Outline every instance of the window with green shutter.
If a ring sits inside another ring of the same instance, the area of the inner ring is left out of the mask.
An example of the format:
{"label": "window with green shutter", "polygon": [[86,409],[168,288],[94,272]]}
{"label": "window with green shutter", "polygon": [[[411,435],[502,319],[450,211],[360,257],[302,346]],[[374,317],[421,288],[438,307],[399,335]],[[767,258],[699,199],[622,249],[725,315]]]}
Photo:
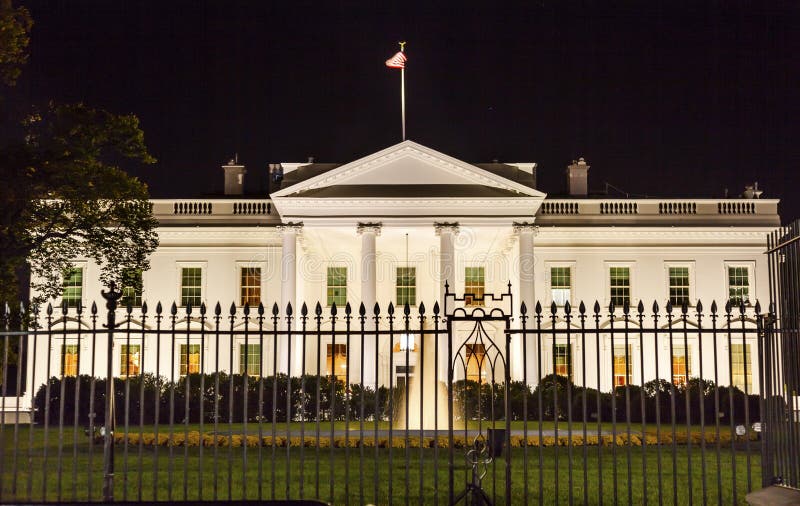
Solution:
{"label": "window with green shutter", "polygon": [[63,283],[62,300],[67,303],[67,307],[77,307],[78,303],[82,301],[83,275],[83,267],[74,267],[66,270],[63,277]]}
{"label": "window with green shutter", "polygon": [[122,291],[123,296],[121,300],[121,306],[126,307],[129,305],[133,307],[141,307],[142,303],[143,286],[142,277],[142,271],[138,269],[127,269],[123,272],[122,279],[123,286]]}
{"label": "window with green shutter", "polygon": [[344,307],[347,302],[347,267],[328,267],[327,272],[327,305],[331,307],[334,303],[339,307]]}
{"label": "window with green shutter", "polygon": [[731,344],[731,385],[739,389],[748,393],[752,393],[753,389],[752,384],[752,367],[751,349],[750,344]]}
{"label": "window with green shutter", "polygon": [[669,299],[672,304],[678,306],[682,306],[684,303],[689,304],[690,283],[689,280],[689,267],[669,267]]}
{"label": "window with green shutter", "polygon": [[464,294],[465,292],[466,305],[479,306],[483,306],[484,304],[483,298],[485,293],[485,267],[465,267],[465,285]]}
{"label": "window with green shutter", "polygon": [[412,306],[416,305],[416,271],[415,267],[398,267],[396,270],[396,297],[397,305],[401,307],[407,304]]}
{"label": "window with green shutter", "polygon": [[245,374],[245,372],[250,376],[261,376],[261,348],[260,344],[248,344],[247,345],[243,344],[240,345],[240,351],[239,374]]}
{"label": "window with green shutter", "polygon": [[202,302],[202,267],[183,267],[181,270],[181,305],[186,306],[191,305],[197,308]]}
{"label": "window with green shutter", "polygon": [[728,268],[728,275],[729,297],[731,303],[738,306],[743,302],[746,304],[750,304],[749,295],[749,274],[748,267],[744,266],[733,266]]}
{"label": "window with green shutter", "polygon": [[630,267],[610,267],[610,302],[616,306],[623,306],[626,302],[630,302],[631,287],[630,278]]}
{"label": "window with green shutter", "polygon": [[551,267],[550,272],[551,295],[553,300],[557,305],[562,306],[571,299],[571,268],[566,266],[562,267]]}

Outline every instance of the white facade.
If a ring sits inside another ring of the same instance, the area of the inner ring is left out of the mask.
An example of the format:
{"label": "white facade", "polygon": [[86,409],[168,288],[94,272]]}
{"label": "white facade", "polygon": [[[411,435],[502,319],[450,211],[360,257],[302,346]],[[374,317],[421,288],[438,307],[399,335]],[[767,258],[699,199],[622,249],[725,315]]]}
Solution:
{"label": "white facade", "polygon": [[[186,294],[185,276],[192,273],[191,288],[212,314],[217,300],[222,304],[223,327],[232,302],[241,313],[243,269],[258,268],[259,276],[254,291],[270,313],[273,304],[293,306],[296,315],[301,304],[328,306],[331,289],[356,307],[363,301],[370,315],[375,301],[382,307],[397,302],[399,268],[414,267],[414,304],[425,303],[429,315],[435,301],[442,301],[445,280],[457,295],[470,291],[482,269],[485,293],[504,293],[510,283],[517,315],[521,301],[532,309],[538,299],[546,309],[543,325],[550,326],[549,305],[567,297],[575,307],[582,300],[590,309],[596,300],[605,309],[612,300],[612,271],[623,277],[615,281],[627,290],[633,308],[642,299],[649,314],[654,300],[663,307],[670,297],[670,273],[681,282],[672,289],[687,290],[690,307],[701,299],[707,311],[713,299],[722,308],[734,289],[746,289],[750,314],[755,300],[769,301],[765,235],[779,225],[776,199],[602,199],[579,196],[554,200],[535,189],[534,164],[506,165],[493,170],[470,165],[408,140],[362,159],[337,167],[284,163],[284,186],[263,199],[153,200],[161,243],[143,277],[143,299],[149,303],[148,318],[142,323],[137,315],[130,331],[120,328],[115,346],[114,375],[123,373],[119,345],[140,343],[139,328],[155,329],[154,312],[156,302],[161,300],[167,316],[174,300],[179,307]],[[584,346],[572,333],[571,348],[575,383],[595,386],[597,355],[610,368],[602,374],[601,391],[612,389],[610,339]],[[50,342],[36,342],[37,368],[29,367],[25,404],[47,377],[62,374],[61,339]],[[638,383],[643,367],[646,381],[655,378],[655,343],[631,340],[633,383]],[[316,342],[308,344],[305,360],[295,351],[288,364],[285,338],[278,338],[279,372],[316,372]],[[80,293],[85,308],[95,300],[101,308],[99,323],[105,319],[96,264],[78,259],[75,266],[83,268]],[[223,346],[217,356],[212,340],[203,341],[204,369],[239,370],[240,353]],[[692,377],[699,375],[699,342],[696,334],[689,338],[688,366]],[[659,377],[670,378],[667,330],[659,343]],[[148,336],[140,358],[142,369],[152,371],[158,349]],[[749,340],[750,392],[759,390],[755,340]],[[512,341],[511,378],[522,379],[521,342]],[[91,374],[92,343],[80,341],[80,374]],[[389,350],[380,349],[378,383],[389,382]],[[166,377],[181,375],[179,360],[162,359],[158,373]],[[364,383],[374,384],[374,348],[366,347]],[[106,344],[98,341],[94,375],[105,375]],[[348,349],[352,378],[361,378],[359,346]],[[64,322],[59,307],[54,312],[55,328],[78,326],[71,308]],[[703,341],[704,371],[713,370],[711,341]],[[528,379],[537,377],[534,346],[528,346]],[[544,352],[541,375],[553,372],[552,354]],[[272,342],[265,343],[261,360],[272,365]],[[716,353],[728,357],[727,341],[719,339]],[[186,328],[185,308],[178,308],[179,328]],[[170,342],[161,342],[161,357],[170,357]],[[581,358],[588,356],[586,378],[582,378]],[[43,370],[48,349],[52,356],[49,371]],[[318,365],[326,374],[324,348]],[[81,324],[92,325],[85,313]],[[734,273],[737,286],[728,286]],[[556,338],[566,343],[566,333]],[[291,343],[294,351],[303,343]]]}

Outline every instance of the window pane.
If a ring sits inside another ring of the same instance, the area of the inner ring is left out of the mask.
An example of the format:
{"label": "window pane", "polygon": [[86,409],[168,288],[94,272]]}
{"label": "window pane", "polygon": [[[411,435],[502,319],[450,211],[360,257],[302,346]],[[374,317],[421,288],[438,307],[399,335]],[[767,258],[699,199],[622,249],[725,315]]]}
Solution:
{"label": "window pane", "polygon": [[669,299],[672,304],[677,305],[689,304],[689,267],[669,267]]}
{"label": "window pane", "polygon": [[241,344],[239,350],[240,350],[239,373],[254,376],[261,376],[261,348],[260,344],[247,344],[247,345]]}
{"label": "window pane", "polygon": [[62,355],[61,372],[62,376],[77,376],[78,372],[78,345],[74,344],[63,344],[61,348],[62,350]]}
{"label": "window pane", "polygon": [[180,375],[186,375],[188,373],[192,374],[200,372],[200,355],[201,349],[199,344],[188,344],[188,354],[187,351],[187,344],[180,344],[180,351],[181,359],[180,366]]}
{"label": "window pane", "polygon": [[142,271],[138,269],[128,269],[123,272],[122,279],[123,286],[122,290],[123,296],[121,300],[121,305],[126,308],[129,304],[133,307],[141,307],[142,303],[142,295],[143,291],[142,278]]}
{"label": "window pane", "polygon": [[731,384],[739,389],[748,393],[752,393],[752,361],[750,344],[743,345],[741,344],[731,344]]}
{"label": "window pane", "polygon": [[398,267],[396,271],[397,277],[396,294],[397,306],[403,306],[407,303],[410,305],[416,305],[416,282],[415,267]]}
{"label": "window pane", "polygon": [[749,305],[749,278],[748,267],[744,266],[739,266],[735,267],[729,267],[728,271],[729,281],[729,298],[732,304],[739,305],[743,302]]}
{"label": "window pane", "polygon": [[181,297],[181,305],[185,306],[189,305],[198,306],[202,303],[202,268],[198,267],[183,267],[182,272]]}
{"label": "window pane", "polygon": [[130,345],[124,344],[120,346],[120,374],[122,377],[138,375],[140,371],[141,346],[137,344],[135,345]]}
{"label": "window pane", "polygon": [[614,344],[614,369],[613,373],[614,386],[622,386],[632,383],[632,360],[631,345],[628,345],[626,355],[626,347],[623,345],[618,345]]}
{"label": "window pane", "polygon": [[258,267],[242,267],[240,270],[240,306],[247,304],[252,307],[257,307],[261,301],[261,269]]}
{"label": "window pane", "polygon": [[672,362],[672,380],[675,385],[685,385],[687,376],[691,377],[691,347],[687,350],[684,345],[673,345]]}
{"label": "window pane", "polygon": [[338,343],[334,345],[330,344],[327,345],[327,375],[335,375],[337,380],[344,381],[346,380],[347,367],[347,345]]}
{"label": "window pane", "polygon": [[82,300],[83,268],[79,267],[73,267],[64,272],[62,299],[67,303],[68,307],[77,307],[78,303]]}
{"label": "window pane", "polygon": [[334,303],[338,306],[342,307],[346,305],[347,299],[347,267],[328,267],[327,272],[327,305],[331,307]]}
{"label": "window pane", "polygon": [[616,306],[621,306],[630,301],[630,267],[610,267],[610,301]]}
{"label": "window pane", "polygon": [[554,373],[558,375],[568,377],[571,382],[573,379],[573,370],[572,361],[571,344],[555,344],[553,352],[554,354],[553,361],[554,359]]}
{"label": "window pane", "polygon": [[467,305],[480,306],[484,305],[483,299],[485,291],[485,271],[484,267],[465,267],[465,287],[464,291]]}
{"label": "window pane", "polygon": [[550,272],[551,284],[551,291],[552,299],[557,305],[562,306],[571,298],[571,267],[552,267]]}

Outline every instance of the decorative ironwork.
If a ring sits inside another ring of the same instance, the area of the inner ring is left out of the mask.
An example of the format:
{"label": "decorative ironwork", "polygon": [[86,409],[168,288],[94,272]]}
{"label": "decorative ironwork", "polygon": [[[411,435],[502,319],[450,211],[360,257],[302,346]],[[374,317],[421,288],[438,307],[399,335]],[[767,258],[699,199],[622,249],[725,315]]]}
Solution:
{"label": "decorative ironwork", "polygon": [[[789,360],[796,333],[787,317],[795,306],[788,303],[762,311],[761,305],[698,303],[693,307],[588,304],[514,307],[511,284],[503,294],[483,294],[480,307],[446,288],[441,305],[363,306],[242,307],[161,305],[120,308],[116,286],[103,294],[108,303],[105,319],[96,306],[21,308],[3,306],[0,316],[0,410],[0,503],[114,500],[131,502],[312,499],[338,503],[384,503],[398,497],[414,502],[493,504],[543,504],[554,499],[584,503],[649,501],[738,503],[757,485],[760,465],[765,483],[793,484],[795,414],[788,410],[797,365]],[[786,277],[797,256],[796,227],[773,237],[772,275]],[[434,425],[398,423],[413,411],[434,411]],[[789,278],[776,292],[780,301],[798,287]],[[692,368],[675,366],[691,345]],[[15,312],[28,315],[16,329],[11,323]],[[762,422],[759,444],[752,423]],[[562,472],[547,476],[550,461]],[[26,433],[23,415],[35,423]],[[15,355],[27,368],[16,368]]]}

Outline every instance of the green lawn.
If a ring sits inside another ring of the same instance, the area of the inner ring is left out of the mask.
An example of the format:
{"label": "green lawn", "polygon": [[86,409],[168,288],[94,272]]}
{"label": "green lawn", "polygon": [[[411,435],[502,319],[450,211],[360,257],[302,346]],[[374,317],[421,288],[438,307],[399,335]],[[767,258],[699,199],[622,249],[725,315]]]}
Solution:
{"label": "green lawn", "polygon": [[[119,446],[115,447],[115,500],[134,500],[233,499],[279,498],[317,497],[338,504],[362,504],[362,483],[364,501],[381,504],[410,502],[432,504],[437,496],[440,504],[448,503],[448,450],[440,448],[437,461],[433,449],[397,449],[391,450],[365,448],[362,462],[360,448],[340,449],[292,448],[276,448],[274,458],[272,448],[245,448],[241,448],[216,448],[190,448],[143,448],[140,461],[139,448]],[[527,448],[527,474],[525,470],[525,449],[514,449],[511,454],[512,504],[537,504],[541,496],[543,504],[567,503],[571,489],[576,503],[582,503],[586,487],[590,504],[599,504],[601,484],[604,503],[614,503],[614,473],[616,469],[617,496],[620,503],[627,504],[629,492],[633,504],[658,503],[658,449],[650,446],[643,451],[647,474],[642,474],[643,449],[639,447],[587,447],[587,482],[584,488],[584,447],[574,447],[571,467],[568,458],[569,447]],[[32,456],[29,460],[29,428],[20,427],[18,460],[14,462],[13,427],[5,426],[1,459],[2,502],[19,501],[98,500],[102,498],[102,445],[95,445],[90,466],[88,441],[82,432],[78,435],[77,459],[73,457],[73,430],[64,428],[63,458],[59,459],[58,430],[51,429],[46,446],[42,427],[33,429]],[[690,468],[687,449],[679,445],[676,454],[677,474],[673,474],[672,446],[662,446],[661,453],[663,503],[673,505],[673,485],[677,491],[677,504],[688,504],[690,494],[699,504],[703,499],[700,447],[692,447]],[[708,445],[705,474],[708,502],[718,502],[717,477],[722,480],[722,504],[743,504],[747,486],[747,455],[741,448],[732,456],[730,447],[723,450],[718,468],[713,445]],[[489,466],[483,485],[491,498],[496,489],[496,504],[503,504],[505,461],[502,457]],[[456,493],[464,489],[467,474],[463,450],[454,450]],[[760,462],[757,443],[753,444],[750,460],[751,481],[754,487],[760,486]],[[630,451],[630,493],[628,489],[628,461]],[[735,502],[733,496],[734,484],[738,494]],[[737,476],[733,477],[734,460]],[[420,475],[423,481],[420,496]]]}

